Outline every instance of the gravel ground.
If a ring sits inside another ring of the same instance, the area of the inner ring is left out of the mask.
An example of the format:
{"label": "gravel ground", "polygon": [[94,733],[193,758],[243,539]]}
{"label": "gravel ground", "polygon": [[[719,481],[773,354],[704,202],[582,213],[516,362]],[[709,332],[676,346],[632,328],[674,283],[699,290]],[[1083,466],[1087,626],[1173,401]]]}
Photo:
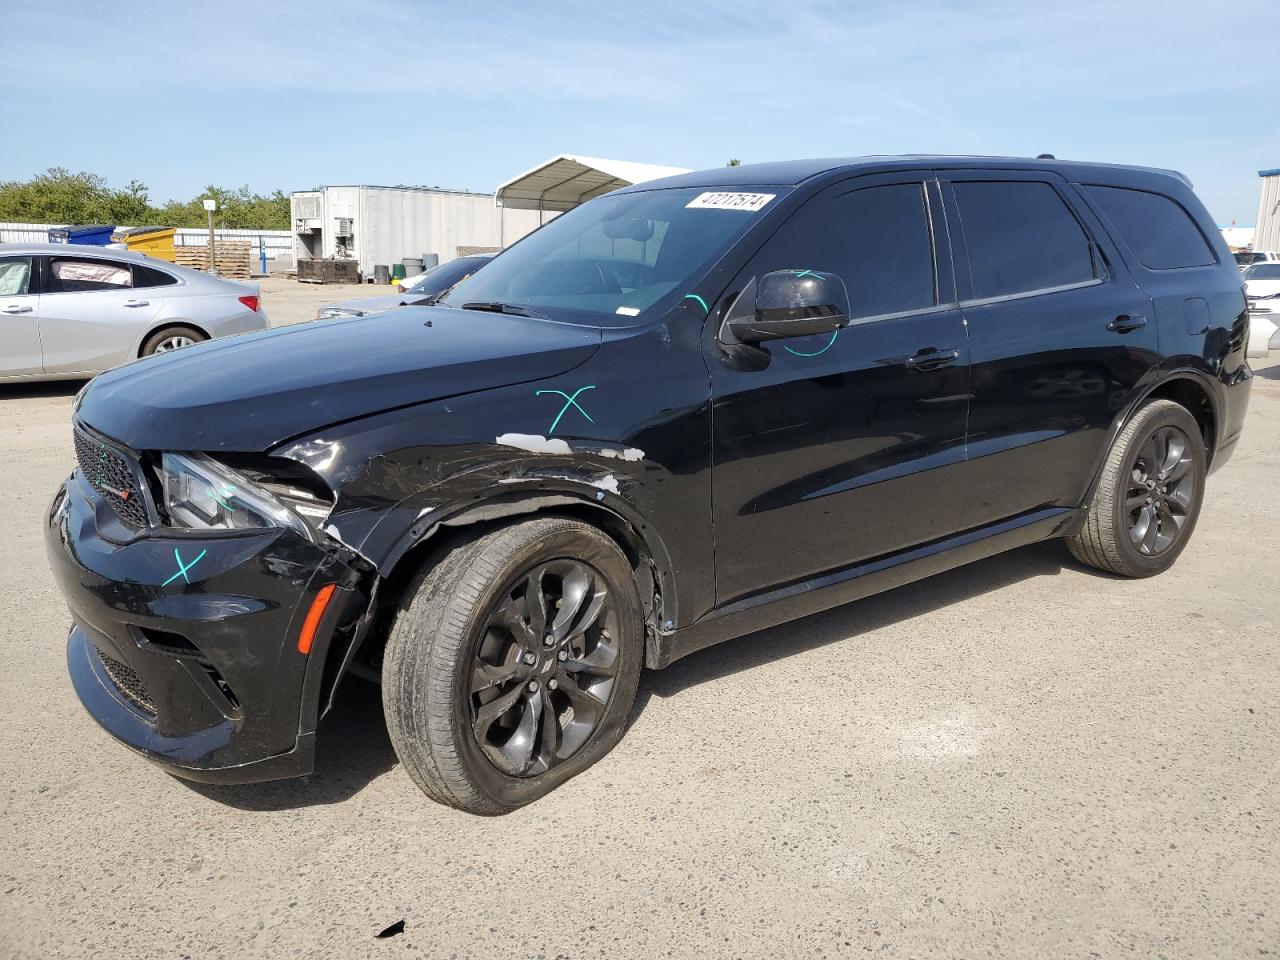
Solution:
{"label": "gravel ground", "polygon": [[[643,679],[632,730],[608,759],[542,801],[503,819],[474,818],[427,802],[395,764],[373,687],[352,679],[321,729],[318,771],[308,779],[234,788],[197,787],[169,777],[108,739],[77,704],[64,673],[65,610],[44,564],[40,519],[48,498],[73,461],[67,420],[75,385],[0,388],[0,565],[0,789],[0,956],[7,957],[807,957],[1249,957],[1280,954],[1280,664],[1276,477],[1280,472],[1280,365],[1259,364],[1246,436],[1232,463],[1214,477],[1194,541],[1171,573],[1142,583],[1112,579],[1077,567],[1057,543],[1028,548],[696,655]],[[347,292],[270,280],[265,303],[274,321],[299,320]],[[374,934],[403,918],[404,934],[379,941]]]}

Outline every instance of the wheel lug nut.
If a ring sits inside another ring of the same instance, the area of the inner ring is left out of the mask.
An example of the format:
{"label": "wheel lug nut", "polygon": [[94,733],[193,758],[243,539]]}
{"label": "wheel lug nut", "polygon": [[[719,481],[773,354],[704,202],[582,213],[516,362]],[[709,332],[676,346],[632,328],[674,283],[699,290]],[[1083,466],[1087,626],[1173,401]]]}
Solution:
{"label": "wheel lug nut", "polygon": [[567,651],[562,649],[557,653],[557,659],[561,662],[567,661],[568,655]]}
{"label": "wheel lug nut", "polygon": [[553,678],[548,681],[548,689],[554,690],[558,688],[558,681]]}
{"label": "wheel lug nut", "polygon": [[523,662],[528,665],[532,665],[536,663],[537,657],[533,652],[528,652],[523,655]]}
{"label": "wheel lug nut", "polygon": [[532,692],[536,692],[538,688],[538,684],[536,680],[534,680],[529,682],[527,687],[528,691]]}
{"label": "wheel lug nut", "polygon": [[556,642],[555,638],[552,634],[547,634],[544,639],[544,645],[548,647],[553,646]]}

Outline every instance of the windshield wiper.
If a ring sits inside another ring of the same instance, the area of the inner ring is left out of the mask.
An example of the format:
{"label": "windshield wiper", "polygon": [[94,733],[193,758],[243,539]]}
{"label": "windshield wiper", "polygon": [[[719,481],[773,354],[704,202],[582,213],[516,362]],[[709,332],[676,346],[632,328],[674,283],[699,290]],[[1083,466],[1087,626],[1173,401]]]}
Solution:
{"label": "windshield wiper", "polygon": [[487,302],[469,302],[461,304],[461,309],[483,311],[546,319],[546,315],[533,311],[528,308],[519,305],[493,301]]}

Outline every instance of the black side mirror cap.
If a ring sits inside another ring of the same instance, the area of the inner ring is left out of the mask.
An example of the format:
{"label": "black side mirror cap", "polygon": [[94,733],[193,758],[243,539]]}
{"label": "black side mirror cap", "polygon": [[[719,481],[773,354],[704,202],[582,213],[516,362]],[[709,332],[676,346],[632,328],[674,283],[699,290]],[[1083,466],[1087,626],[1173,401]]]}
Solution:
{"label": "black side mirror cap", "polygon": [[[725,323],[728,332],[738,343],[753,344],[779,339],[831,333],[848,325],[849,301],[844,283],[836,274],[806,269],[785,269],[764,274],[755,284],[753,302],[735,303]],[[740,301],[752,292],[749,285]]]}

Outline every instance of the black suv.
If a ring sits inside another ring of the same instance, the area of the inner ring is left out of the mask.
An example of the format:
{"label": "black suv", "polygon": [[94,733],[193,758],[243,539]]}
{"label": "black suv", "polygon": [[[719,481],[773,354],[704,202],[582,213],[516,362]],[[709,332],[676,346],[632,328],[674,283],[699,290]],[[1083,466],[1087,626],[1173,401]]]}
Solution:
{"label": "black suv", "polygon": [[97,377],[78,397],[73,421],[79,467],[55,496],[46,518],[49,556],[73,616],[67,659],[75,690],[99,724],[181,777],[229,783],[309,773],[317,727],[345,673],[380,676],[387,723],[403,766],[431,798],[481,813],[510,811],[595,763],[622,737],[642,666],[658,669],[698,649],[1033,541],[1062,536],[1079,561],[1128,577],[1152,576],[1173,564],[1195,526],[1209,470],[1226,462],[1240,436],[1252,373],[1246,363],[1247,313],[1238,267],[1185,177],[1168,171],[1047,160],[909,157],[776,163],[689,174],[609,193],[553,220],[456,286],[441,303],[221,340],[137,362]]}

